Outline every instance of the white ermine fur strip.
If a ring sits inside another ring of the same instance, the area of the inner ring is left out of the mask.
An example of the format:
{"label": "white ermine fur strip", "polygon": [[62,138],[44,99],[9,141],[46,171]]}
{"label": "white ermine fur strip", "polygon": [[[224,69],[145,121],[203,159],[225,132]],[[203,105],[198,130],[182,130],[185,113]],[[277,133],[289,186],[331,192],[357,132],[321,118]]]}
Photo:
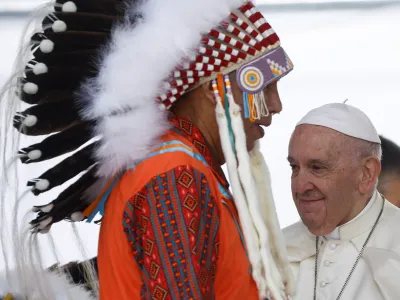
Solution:
{"label": "white ermine fur strip", "polygon": [[292,271],[291,270],[287,256],[287,253],[283,236],[280,226],[275,205],[271,186],[270,173],[268,167],[262,154],[259,149],[259,142],[257,142],[255,147],[250,153],[252,169],[252,173],[257,185],[257,188],[259,192],[261,203],[261,209],[264,220],[268,227],[270,244],[272,245],[271,249],[273,250],[273,256],[275,256],[279,263],[278,265],[285,284],[286,292],[289,295],[294,295],[295,283]]}
{"label": "white ermine fur strip", "polygon": [[0,274],[0,295],[6,295],[11,292],[16,299],[38,300],[96,300],[88,291],[86,291],[83,287],[71,284],[67,277],[59,273],[46,271],[42,273],[46,284],[52,292],[51,294],[51,298],[44,298],[38,288],[37,277],[37,271],[26,267],[24,270],[24,280],[25,290],[21,285],[21,279],[15,272],[11,271],[9,276],[6,277],[5,274]]}
{"label": "white ermine fur strip", "polygon": [[[238,8],[243,4],[243,0],[209,0],[197,1],[175,0],[150,0],[137,6],[131,5],[127,13],[126,21],[115,27],[112,34],[111,41],[99,60],[100,70],[99,75],[95,78],[86,82],[83,86],[80,95],[84,103],[83,115],[87,118],[100,120],[97,132],[103,139],[103,146],[97,151],[97,155],[101,162],[98,174],[108,176],[124,168],[132,162],[145,156],[157,142],[158,138],[169,128],[165,112],[161,111],[156,101],[156,97],[163,92],[162,82],[184,58],[194,54],[200,43],[201,33],[207,32],[228,16],[231,10]],[[132,109],[129,113],[117,116],[107,116],[112,112],[128,108]],[[133,25],[130,17],[139,13],[143,14],[143,19]]]}
{"label": "white ermine fur strip", "polygon": [[235,102],[231,93],[227,93],[227,97],[229,101],[229,109],[232,122],[232,127],[235,137],[235,146],[239,164],[238,171],[241,183],[245,192],[248,203],[249,211],[251,215],[252,222],[258,233],[260,253],[263,267],[264,277],[267,281],[267,285],[272,295],[275,300],[283,300],[284,298],[283,292],[284,286],[280,273],[277,267],[270,250],[269,240],[269,234],[266,225],[260,212],[260,202],[258,193],[254,179],[251,172],[249,155],[247,150],[246,141],[240,107]]}
{"label": "white ermine fur strip", "polygon": [[241,226],[243,230],[243,235],[245,240],[247,252],[252,268],[252,274],[258,288],[260,296],[260,300],[266,298],[267,286],[265,280],[262,275],[261,260],[259,249],[257,242],[257,234],[253,226],[247,205],[247,201],[244,194],[237,171],[237,164],[236,157],[233,151],[229,135],[228,122],[226,117],[224,108],[222,106],[221,99],[217,100],[216,110],[217,122],[219,130],[222,148],[226,160],[227,166],[235,203],[238,210]]}

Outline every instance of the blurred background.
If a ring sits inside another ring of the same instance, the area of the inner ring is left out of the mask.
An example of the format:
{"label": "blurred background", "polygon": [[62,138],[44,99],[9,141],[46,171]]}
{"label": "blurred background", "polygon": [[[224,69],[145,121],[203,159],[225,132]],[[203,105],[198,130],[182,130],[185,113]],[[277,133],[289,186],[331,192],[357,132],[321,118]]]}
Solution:
{"label": "blurred background", "polygon": [[[400,0],[328,1],[276,1],[260,0],[256,2],[281,39],[283,46],[293,61],[296,69],[279,83],[284,112],[274,117],[272,126],[266,130],[266,136],[262,142],[262,148],[272,175],[272,185],[281,227],[285,227],[299,220],[296,209],[292,201],[290,186],[290,169],[286,160],[288,143],[296,122],[311,109],[327,103],[344,101],[361,109],[370,117],[380,133],[400,144],[400,137],[398,117],[400,110]],[[2,85],[11,71],[21,33],[32,9],[45,2],[41,0],[0,0],[0,84]],[[64,223],[54,225],[51,231],[56,243],[62,263],[83,259],[80,249],[75,244],[70,224]],[[89,224],[78,224],[79,231],[86,247],[86,256],[91,257],[97,254],[98,225]],[[27,211],[33,205],[44,204],[56,198],[61,189],[56,188],[42,197],[40,203],[32,196],[25,198],[21,204],[21,211]],[[35,169],[27,174],[26,168],[20,168],[19,177],[21,193],[26,190],[25,183],[30,179],[41,174],[47,169],[46,164],[35,165]],[[44,263],[49,266],[56,260],[51,254],[44,256]],[[30,138],[23,138],[22,145],[36,143],[38,139]],[[46,253],[48,245],[46,237],[41,237],[41,245]],[[56,160],[47,163],[56,164]],[[0,260],[0,271],[3,264]]]}

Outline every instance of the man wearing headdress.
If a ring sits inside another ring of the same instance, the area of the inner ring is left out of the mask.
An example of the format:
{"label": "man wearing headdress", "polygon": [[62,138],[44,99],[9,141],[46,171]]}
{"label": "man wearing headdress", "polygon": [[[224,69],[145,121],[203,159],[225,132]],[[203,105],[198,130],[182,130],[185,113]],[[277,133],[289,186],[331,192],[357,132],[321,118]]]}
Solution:
{"label": "man wearing headdress", "polygon": [[[44,20],[44,31],[32,37],[33,59],[29,62],[25,76],[21,81],[20,99],[35,105],[15,116],[15,126],[25,134],[42,135],[57,132],[40,143],[21,149],[19,155],[24,163],[40,162],[72,151],[79,150],[48,171],[28,183],[35,195],[40,195],[78,175],[84,174],[49,204],[34,207],[38,215],[32,223],[33,232],[47,233],[53,223],[66,219],[73,221],[93,221],[99,212],[102,216],[99,245],[98,263],[101,299],[276,299],[286,299],[293,291],[290,269],[270,189],[268,171],[256,141],[264,136],[263,127],[271,125],[273,115],[282,111],[277,85],[277,81],[293,69],[292,63],[280,44],[278,36],[253,4],[244,0],[194,1],[175,0],[129,1],[124,5],[119,1],[57,1],[55,11]],[[230,177],[230,188],[220,166],[226,163]]]}
{"label": "man wearing headdress", "polygon": [[378,177],[381,170],[381,141],[374,126],[368,117],[359,109],[343,103],[333,103],[316,108],[305,115],[297,125],[290,140],[288,160],[292,169],[292,193],[301,221],[284,229],[289,259],[297,279],[295,299],[299,299],[388,300],[399,299],[400,293],[399,279],[400,273],[400,235],[398,230],[400,223],[400,209],[390,203],[376,190]]}

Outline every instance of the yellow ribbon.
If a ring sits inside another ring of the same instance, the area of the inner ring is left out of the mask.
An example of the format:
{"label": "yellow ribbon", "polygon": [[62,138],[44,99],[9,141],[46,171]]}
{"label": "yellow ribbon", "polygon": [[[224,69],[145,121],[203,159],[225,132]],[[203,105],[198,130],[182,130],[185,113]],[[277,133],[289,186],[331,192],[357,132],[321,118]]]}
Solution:
{"label": "yellow ribbon", "polygon": [[256,110],[254,103],[255,99],[254,100],[254,95],[250,94],[248,94],[248,101],[250,116],[250,118],[249,118],[251,122],[254,122],[256,118],[257,113]]}

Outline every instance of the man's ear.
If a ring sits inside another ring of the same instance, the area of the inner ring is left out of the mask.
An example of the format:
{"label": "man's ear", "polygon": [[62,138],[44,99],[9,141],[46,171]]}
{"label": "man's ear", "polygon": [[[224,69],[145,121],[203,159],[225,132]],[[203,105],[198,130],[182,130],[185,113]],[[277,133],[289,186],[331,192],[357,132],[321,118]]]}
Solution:
{"label": "man's ear", "polygon": [[216,105],[216,101],[215,99],[211,81],[209,81],[207,82],[202,84],[200,88],[201,88],[202,92],[204,97],[211,102],[214,106]]}
{"label": "man's ear", "polygon": [[373,157],[369,157],[365,159],[364,158],[363,165],[361,181],[359,186],[361,194],[362,193],[368,193],[375,185],[377,181],[381,171],[381,166],[380,162],[377,158]]}

